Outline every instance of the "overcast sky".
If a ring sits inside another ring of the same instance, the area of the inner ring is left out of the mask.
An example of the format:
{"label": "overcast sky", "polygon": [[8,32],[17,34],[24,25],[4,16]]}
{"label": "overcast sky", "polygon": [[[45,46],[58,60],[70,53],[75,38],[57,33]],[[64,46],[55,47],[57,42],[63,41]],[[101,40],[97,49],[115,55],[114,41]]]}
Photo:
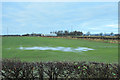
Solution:
{"label": "overcast sky", "polygon": [[51,32],[51,31],[66,30],[72,31],[75,30],[82,31],[85,33],[89,31],[92,33],[101,33],[99,32],[108,33],[112,32],[117,33],[118,31],[118,3],[116,2],[30,2],[32,3],[24,2],[4,2],[2,5],[2,34],[7,34],[7,27],[8,29],[8,33],[11,34],[16,34],[33,33],[31,32],[39,33],[43,33],[47,34]]}

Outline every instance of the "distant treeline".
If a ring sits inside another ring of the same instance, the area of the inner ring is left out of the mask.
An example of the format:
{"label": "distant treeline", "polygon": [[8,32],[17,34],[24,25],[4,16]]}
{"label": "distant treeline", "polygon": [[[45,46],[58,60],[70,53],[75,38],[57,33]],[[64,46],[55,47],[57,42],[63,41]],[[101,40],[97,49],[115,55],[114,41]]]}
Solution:
{"label": "distant treeline", "polygon": [[62,31],[50,32],[51,33],[57,34],[57,36],[82,36],[83,34],[83,32],[77,31],[70,31],[72,32],[66,31],[64,31],[60,30]]}
{"label": "distant treeline", "polygon": [[27,32],[27,34],[17,35],[0,35],[1,36],[52,36],[50,37],[55,36],[60,36],[58,37],[63,36],[63,37],[66,36],[64,37],[68,36],[73,37],[77,36],[77,37],[81,36],[85,37],[83,36],[118,36],[119,38],[120,34],[115,34],[112,32],[108,34],[104,33],[105,34],[101,33],[96,34],[92,34],[88,31],[85,35],[82,31],[73,31],[69,32],[71,31],[65,31],[67,30],[63,31],[62,30],[60,31],[50,32],[50,34],[46,34],[38,33],[40,34],[36,33],[32,33],[28,34]]}
{"label": "distant treeline", "polygon": [[77,30],[73,31],[70,31],[72,32],[65,30],[66,31],[61,30],[60,31],[50,32],[52,34],[56,34],[58,36],[120,36],[120,34],[114,34],[113,32],[109,33],[101,33],[103,32],[95,34],[91,34],[89,31],[86,33],[85,34],[81,31],[75,31]]}

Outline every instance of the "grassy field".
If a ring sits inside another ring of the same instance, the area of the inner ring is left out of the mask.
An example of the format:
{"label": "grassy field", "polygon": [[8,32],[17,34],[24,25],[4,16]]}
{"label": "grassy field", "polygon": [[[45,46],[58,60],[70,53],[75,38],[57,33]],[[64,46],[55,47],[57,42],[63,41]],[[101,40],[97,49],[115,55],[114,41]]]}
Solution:
{"label": "grassy field", "polygon": [[[94,61],[98,62],[113,63],[117,63],[118,61],[118,44],[108,43],[98,42],[86,40],[78,39],[72,39],[56,38],[52,38],[34,37],[3,37],[2,40],[2,58],[15,58],[19,59],[23,61]],[[27,47],[33,47],[35,46],[42,47],[46,46],[51,47],[60,47],[58,46],[65,47],[71,47],[75,48],[80,47],[85,47],[95,49],[95,50],[86,51],[80,52],[66,52],[60,51],[44,50],[20,50],[16,48],[19,48],[20,46]]]}

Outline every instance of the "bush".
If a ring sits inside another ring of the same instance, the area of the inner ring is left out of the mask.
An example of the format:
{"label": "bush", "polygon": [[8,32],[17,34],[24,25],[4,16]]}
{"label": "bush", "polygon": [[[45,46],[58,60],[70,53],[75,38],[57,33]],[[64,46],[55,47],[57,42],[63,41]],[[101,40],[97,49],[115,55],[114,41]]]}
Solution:
{"label": "bush", "polygon": [[3,60],[2,63],[2,68],[1,72],[2,74],[2,78],[6,80],[12,79],[19,80],[24,79],[29,80],[27,79],[31,79],[35,80],[33,79],[44,80],[42,79],[56,80],[60,78],[63,79],[67,80],[70,79],[76,79],[80,80],[82,78],[118,78],[118,64],[108,64],[93,62],[22,62],[18,60]]}

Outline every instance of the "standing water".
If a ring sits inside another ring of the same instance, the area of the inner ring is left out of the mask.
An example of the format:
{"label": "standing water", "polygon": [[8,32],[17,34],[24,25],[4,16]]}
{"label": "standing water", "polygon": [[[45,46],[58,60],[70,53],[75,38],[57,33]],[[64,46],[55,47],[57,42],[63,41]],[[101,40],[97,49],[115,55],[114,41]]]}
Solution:
{"label": "standing water", "polygon": [[94,49],[83,47],[74,48],[68,47],[20,47],[17,49],[24,50],[49,50],[58,51],[71,52],[80,52],[85,51],[94,50]]}

